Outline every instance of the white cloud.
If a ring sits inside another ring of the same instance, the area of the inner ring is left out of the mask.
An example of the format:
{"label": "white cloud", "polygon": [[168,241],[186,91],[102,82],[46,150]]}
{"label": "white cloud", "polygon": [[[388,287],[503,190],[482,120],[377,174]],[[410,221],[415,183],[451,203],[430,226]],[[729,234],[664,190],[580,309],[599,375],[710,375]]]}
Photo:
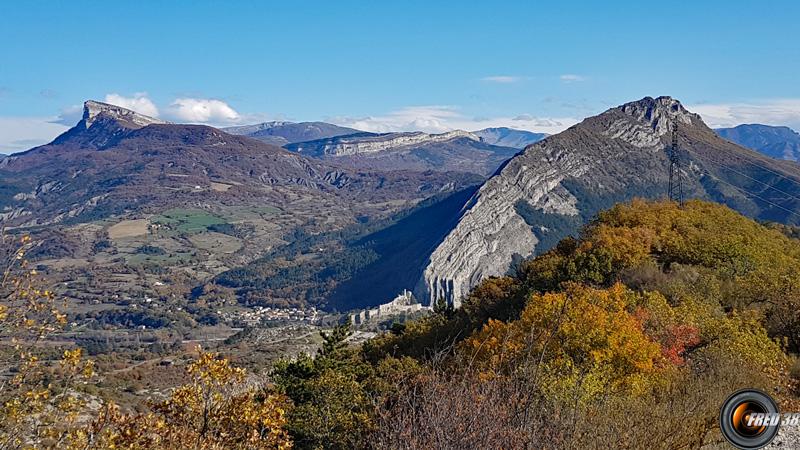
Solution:
{"label": "white cloud", "polygon": [[139,93],[134,93],[132,97],[127,97],[114,93],[106,94],[104,101],[107,103],[129,109],[141,114],[153,117],[158,117],[159,113],[158,109],[154,103],[148,98],[147,93],[141,92]]}
{"label": "white cloud", "polygon": [[506,84],[515,83],[523,80],[525,78],[520,76],[502,75],[497,75],[493,76],[489,76],[481,78],[481,81],[493,83],[497,83]]}
{"label": "white cloud", "polygon": [[561,131],[578,122],[576,118],[549,118],[535,117],[529,114],[505,117],[467,117],[456,108],[449,106],[411,106],[392,111],[384,115],[358,118],[342,117],[327,118],[328,121],[339,125],[372,132],[413,131],[422,131],[432,133],[440,133],[457,129],[472,131],[490,127],[508,127],[526,130],[553,134]]}
{"label": "white cloud", "polygon": [[559,78],[562,82],[566,83],[570,83],[581,82],[586,80],[586,77],[580,75],[574,74],[564,74],[559,76]]}
{"label": "white cloud", "polygon": [[61,109],[61,110],[58,116],[52,120],[52,123],[57,124],[63,125],[69,127],[76,125],[82,118],[83,112],[83,105],[73,105]]}
{"label": "white cloud", "polygon": [[800,130],[800,99],[794,98],[786,99],[776,99],[736,103],[706,103],[686,106],[689,110],[700,114],[704,121],[712,128],[729,127],[747,123],[757,123],[769,125],[780,125],[787,126]]}
{"label": "white cloud", "polygon": [[67,130],[69,128],[54,121],[58,118],[52,117],[0,117],[0,153],[7,154],[26,150],[36,146],[50,142],[53,138]]}
{"label": "white cloud", "polygon": [[169,112],[172,117],[179,121],[208,124],[209,123],[220,125],[238,123],[241,118],[240,114],[229,105],[223,101],[214,99],[192,98],[177,98],[171,104],[169,108]]}

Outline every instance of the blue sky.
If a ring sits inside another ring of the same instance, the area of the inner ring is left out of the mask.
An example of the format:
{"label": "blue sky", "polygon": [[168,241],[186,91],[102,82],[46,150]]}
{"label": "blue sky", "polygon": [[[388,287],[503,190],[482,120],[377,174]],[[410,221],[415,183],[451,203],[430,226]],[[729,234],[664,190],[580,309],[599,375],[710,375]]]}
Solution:
{"label": "blue sky", "polygon": [[800,1],[707,1],[683,2],[599,1],[438,2],[414,0],[391,2],[323,1],[319,2],[191,1],[155,2],[3,2],[0,6],[0,152],[17,151],[48,140],[77,120],[81,103],[87,99],[107,100],[170,120],[220,125],[255,122],[269,119],[324,120],[374,131],[397,129],[440,130],[504,125],[539,131],[555,132],[612,106],[649,95],[673,95],[698,112],[714,127],[751,121],[800,127],[800,40],[797,36]]}

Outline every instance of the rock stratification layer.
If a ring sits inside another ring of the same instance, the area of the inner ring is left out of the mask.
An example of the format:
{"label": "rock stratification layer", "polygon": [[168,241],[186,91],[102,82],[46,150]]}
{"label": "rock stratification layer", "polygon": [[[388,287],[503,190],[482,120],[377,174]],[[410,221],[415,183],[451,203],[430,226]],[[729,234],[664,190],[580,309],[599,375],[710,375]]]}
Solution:
{"label": "rock stratification layer", "polygon": [[[678,101],[669,97],[647,98],[608,110],[597,116],[591,117],[561,133],[529,146],[511,160],[464,204],[457,224],[432,253],[425,269],[414,290],[415,296],[428,304],[444,300],[457,307],[469,290],[486,277],[505,275],[515,259],[529,257],[571,234],[600,210],[633,197],[663,197],[666,187],[668,161],[665,150],[671,130],[677,122],[681,146],[686,148],[684,173],[687,196],[707,198],[726,203],[751,215],[762,217],[779,211],[744,194],[756,188],[752,185],[744,186],[719,159],[723,158],[760,181],[772,171],[800,180],[800,174],[752,152],[720,138],[702,122],[700,117],[687,111]],[[776,203],[780,201],[775,195],[761,192],[760,196]],[[758,165],[769,166],[768,171],[758,171]],[[737,184],[742,188],[737,191],[727,186]],[[741,168],[743,163],[750,163],[749,169]],[[798,183],[793,188],[795,193],[800,187]]]}
{"label": "rock stratification layer", "polygon": [[444,142],[459,138],[465,138],[480,141],[479,137],[466,131],[457,130],[439,134],[429,134],[421,132],[404,132],[380,134],[362,133],[336,137],[324,140],[302,143],[295,145],[290,149],[306,154],[318,155],[347,156],[375,153],[399,148]]}

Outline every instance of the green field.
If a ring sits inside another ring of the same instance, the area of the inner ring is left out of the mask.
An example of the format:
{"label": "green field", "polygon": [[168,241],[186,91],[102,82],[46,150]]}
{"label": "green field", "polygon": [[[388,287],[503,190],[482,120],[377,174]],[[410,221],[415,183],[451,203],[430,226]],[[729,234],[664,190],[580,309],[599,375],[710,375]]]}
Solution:
{"label": "green field", "polygon": [[203,210],[193,209],[174,208],[163,212],[151,220],[153,223],[165,225],[176,231],[189,234],[198,233],[206,230],[208,226],[219,224],[226,223],[226,220]]}

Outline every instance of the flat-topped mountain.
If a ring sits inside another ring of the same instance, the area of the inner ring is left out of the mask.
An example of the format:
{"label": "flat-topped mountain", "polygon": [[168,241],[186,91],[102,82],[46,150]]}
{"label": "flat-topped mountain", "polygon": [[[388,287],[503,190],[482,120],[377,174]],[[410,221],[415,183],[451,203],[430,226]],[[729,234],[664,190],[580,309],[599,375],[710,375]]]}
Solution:
{"label": "flat-topped mountain", "polygon": [[50,145],[73,145],[95,147],[103,147],[117,137],[122,135],[131,130],[135,130],[153,124],[164,124],[168,122],[144,115],[115,105],[90,100],[85,102],[82,119],[72,128],[55,139]]}
{"label": "flat-topped mountain", "polygon": [[506,273],[514,260],[545,250],[567,235],[573,233],[599,210],[636,196],[654,198],[664,197],[667,189],[668,169],[667,149],[671,131],[677,123],[683,163],[685,197],[712,199],[761,220],[797,223],[800,215],[800,167],[793,163],[775,160],[721,138],[695,114],[688,112],[678,101],[669,97],[647,98],[607,110],[598,116],[591,117],[565,131],[530,146],[512,159],[462,205],[457,223],[432,253],[415,289],[416,297],[429,304],[441,299],[458,306],[462,297],[483,278]]}
{"label": "flat-topped mountain", "polygon": [[503,146],[522,149],[547,137],[547,133],[538,133],[510,128],[504,127],[498,127],[494,128],[488,128],[472,132],[484,142],[493,145]]}
{"label": "flat-topped mountain", "polygon": [[468,172],[487,176],[492,174],[500,165],[520,150],[514,148],[488,144],[475,134],[459,130],[438,134],[431,134],[420,132],[370,133],[359,133],[286,145],[289,150],[354,168],[380,170],[427,170]]}
{"label": "flat-topped mountain", "polygon": [[351,128],[343,127],[323,122],[302,122],[298,123],[283,121],[272,121],[253,125],[239,126],[223,128],[224,131],[230,134],[248,136],[272,144],[281,146],[298,142],[310,141],[344,135],[359,133],[359,131]]}
{"label": "flat-topped mountain", "polygon": [[758,151],[769,157],[794,161],[800,161],[800,134],[788,127],[782,126],[772,126],[757,124],[745,124],[730,128],[722,128],[714,130],[722,137],[738,144]]}

